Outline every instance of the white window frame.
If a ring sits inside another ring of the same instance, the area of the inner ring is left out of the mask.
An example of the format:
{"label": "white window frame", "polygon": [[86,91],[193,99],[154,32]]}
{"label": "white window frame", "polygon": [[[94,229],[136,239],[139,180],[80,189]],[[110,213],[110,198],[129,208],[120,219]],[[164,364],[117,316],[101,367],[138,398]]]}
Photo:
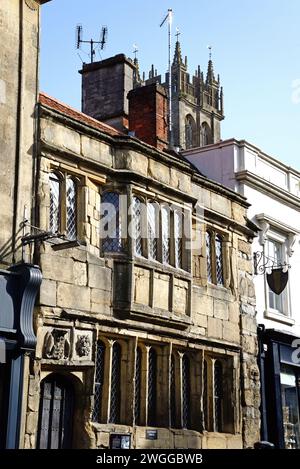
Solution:
{"label": "white window frame", "polygon": [[[269,319],[275,320],[281,322],[291,325],[293,325],[295,321],[292,319],[292,315],[290,293],[290,288],[289,281],[282,294],[282,311],[270,307],[269,298],[269,290],[270,288],[267,282],[267,276],[265,273],[264,278],[265,304],[265,311],[264,316]],[[264,246],[264,256],[268,256],[268,242],[271,241],[276,242],[280,244],[282,249],[281,260],[282,263],[288,263],[288,233],[282,234],[270,228],[267,232],[265,241]]]}

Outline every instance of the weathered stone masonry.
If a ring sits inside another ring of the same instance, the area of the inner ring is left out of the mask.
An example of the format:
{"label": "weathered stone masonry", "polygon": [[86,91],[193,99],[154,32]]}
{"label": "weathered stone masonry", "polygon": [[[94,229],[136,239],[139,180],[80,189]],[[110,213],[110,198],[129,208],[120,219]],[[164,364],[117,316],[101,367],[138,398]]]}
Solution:
{"label": "weathered stone masonry", "polygon": [[[161,152],[75,111],[41,94],[39,114],[39,167],[37,197],[39,210],[36,224],[48,231],[50,199],[49,176],[53,171],[74,176],[78,182],[77,203],[77,236],[82,246],[55,252],[49,243],[35,245],[35,259],[41,266],[44,278],[35,317],[35,325],[38,336],[36,355],[30,366],[24,444],[25,448],[36,447],[38,435],[41,380],[53,373],[69,376],[75,389],[73,447],[108,448],[110,432],[132,433],[132,448],[238,448],[252,446],[259,438],[259,388],[256,358],[257,353],[255,311],[250,244],[254,234],[245,220],[247,205],[243,198],[194,172],[186,162],[177,156]],[[134,195],[162,203],[175,203],[189,215],[192,236],[199,239],[197,251],[187,254],[183,270],[142,256],[135,257],[131,239],[124,240],[124,252],[103,254],[99,231],[101,196],[108,188],[127,194],[130,201]],[[222,235],[224,285],[215,285],[207,281],[207,260],[205,248],[205,232],[208,228]],[[105,348],[105,376],[98,422],[91,422],[95,402],[95,358],[99,339]],[[113,379],[111,371],[115,342],[121,348],[120,381],[121,398],[118,421],[110,424]],[[213,397],[213,366],[219,360],[223,367],[222,428],[217,432],[216,401]],[[158,368],[156,380],[156,426],[152,426],[147,402],[150,398],[149,375],[149,356],[151,349],[155,350]],[[189,391],[192,418],[186,429],[184,419],[184,402],[186,391],[182,382],[185,355],[190,360]],[[135,424],[136,366],[138,353],[141,353],[140,424]],[[196,224],[196,203],[204,206],[204,223]],[[145,430],[150,427],[158,430],[158,440],[147,440]],[[176,402],[175,423],[170,411],[170,401]],[[172,389],[172,366],[175,366],[175,383]]]}

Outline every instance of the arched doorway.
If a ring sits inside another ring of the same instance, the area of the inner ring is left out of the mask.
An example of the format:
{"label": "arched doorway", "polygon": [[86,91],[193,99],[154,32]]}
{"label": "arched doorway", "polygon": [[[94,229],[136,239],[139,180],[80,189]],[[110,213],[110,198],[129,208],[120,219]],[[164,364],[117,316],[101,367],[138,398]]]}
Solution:
{"label": "arched doorway", "polygon": [[58,374],[51,374],[44,379],[41,383],[41,389],[39,413],[39,419],[37,441],[37,448],[44,449],[66,449],[72,447],[73,421],[74,399],[74,388],[69,378]]}

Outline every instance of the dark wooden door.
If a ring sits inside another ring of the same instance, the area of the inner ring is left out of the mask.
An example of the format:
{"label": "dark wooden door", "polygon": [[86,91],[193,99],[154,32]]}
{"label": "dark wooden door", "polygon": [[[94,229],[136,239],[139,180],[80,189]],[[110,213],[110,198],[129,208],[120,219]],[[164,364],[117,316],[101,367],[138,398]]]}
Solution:
{"label": "dark wooden door", "polygon": [[43,380],[41,384],[41,391],[39,415],[39,420],[37,444],[37,448],[44,449],[64,449],[71,448],[72,444],[72,431],[74,400],[74,392],[73,387],[69,380],[59,375],[53,374]]}

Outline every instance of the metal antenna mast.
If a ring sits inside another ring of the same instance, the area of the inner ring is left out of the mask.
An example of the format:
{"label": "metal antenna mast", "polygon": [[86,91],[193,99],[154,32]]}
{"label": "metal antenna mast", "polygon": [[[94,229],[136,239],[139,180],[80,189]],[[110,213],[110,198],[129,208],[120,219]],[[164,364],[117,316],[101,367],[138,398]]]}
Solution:
{"label": "metal antenna mast", "polygon": [[169,110],[169,147],[173,149],[173,141],[172,118],[172,94],[171,71],[171,54],[172,42],[171,44],[172,36],[172,27],[173,11],[172,9],[168,9],[168,13],[167,14],[163,20],[160,25],[161,28],[167,20],[168,22],[168,88]]}
{"label": "metal antenna mast", "polygon": [[95,54],[96,54],[95,47],[95,45],[100,45],[100,49],[103,50],[105,45],[107,41],[108,28],[105,26],[103,26],[100,35],[100,41],[96,41],[92,39],[88,40],[83,40],[82,38],[83,30],[82,25],[77,25],[76,30],[76,48],[79,49],[82,43],[86,43],[90,44],[90,49],[91,63],[93,63]]}

